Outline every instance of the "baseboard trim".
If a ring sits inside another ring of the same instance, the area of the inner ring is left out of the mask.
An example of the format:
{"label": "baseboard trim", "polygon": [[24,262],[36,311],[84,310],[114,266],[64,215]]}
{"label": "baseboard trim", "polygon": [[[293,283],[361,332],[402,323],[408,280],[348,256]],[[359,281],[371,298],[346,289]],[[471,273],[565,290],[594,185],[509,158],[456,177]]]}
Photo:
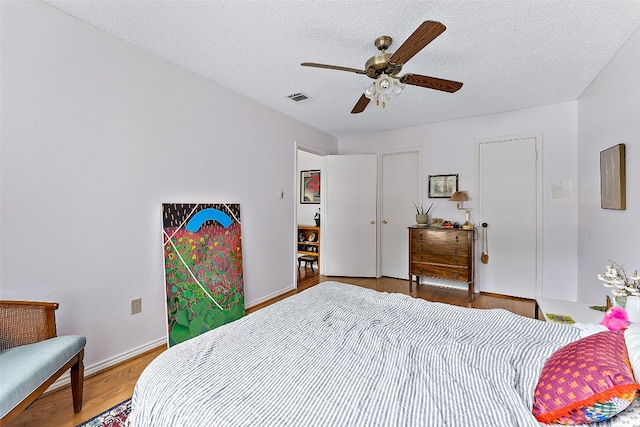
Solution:
{"label": "baseboard trim", "polygon": [[[85,366],[85,379],[90,376],[110,368],[118,364],[126,361],[154,349],[167,343],[167,337],[163,337],[141,346],[115,356],[98,363],[89,366]],[[70,385],[70,375],[64,373],[60,378],[53,383],[45,392],[49,393]]]}
{"label": "baseboard trim", "polygon": [[264,297],[246,304],[245,307],[246,309],[254,307],[265,302],[269,301],[282,295],[297,289],[298,288],[294,285],[283,289],[268,295]]}

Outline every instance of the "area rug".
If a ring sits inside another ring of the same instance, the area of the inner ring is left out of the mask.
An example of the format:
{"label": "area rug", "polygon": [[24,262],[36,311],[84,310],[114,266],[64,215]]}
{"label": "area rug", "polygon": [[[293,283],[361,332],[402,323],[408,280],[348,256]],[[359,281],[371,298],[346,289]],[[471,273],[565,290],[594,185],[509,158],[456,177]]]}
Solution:
{"label": "area rug", "polygon": [[127,419],[131,411],[131,397],[98,415],[80,424],[75,427],[125,427]]}

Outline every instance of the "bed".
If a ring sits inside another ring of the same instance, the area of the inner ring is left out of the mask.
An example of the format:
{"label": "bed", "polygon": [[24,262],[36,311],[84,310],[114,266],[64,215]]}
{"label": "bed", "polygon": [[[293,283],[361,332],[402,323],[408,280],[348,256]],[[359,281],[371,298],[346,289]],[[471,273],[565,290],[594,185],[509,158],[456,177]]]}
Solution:
{"label": "bed", "polygon": [[[430,302],[401,294],[385,293],[337,282],[324,282],[221,327],[168,349],[145,369],[135,387],[129,423],[131,427],[186,426],[469,426],[541,426],[531,412],[535,389],[545,361],[560,348],[581,338],[579,328],[526,318],[500,309],[481,310]],[[597,426],[613,426],[624,414],[638,414],[635,401],[627,411]]]}

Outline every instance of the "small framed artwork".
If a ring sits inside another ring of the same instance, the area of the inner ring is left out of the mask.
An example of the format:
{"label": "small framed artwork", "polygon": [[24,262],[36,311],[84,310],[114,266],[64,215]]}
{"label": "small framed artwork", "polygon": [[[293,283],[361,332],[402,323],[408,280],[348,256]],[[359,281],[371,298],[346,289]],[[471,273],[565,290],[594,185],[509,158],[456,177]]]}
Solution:
{"label": "small framed artwork", "polygon": [[320,170],[307,170],[301,171],[300,184],[300,203],[305,204],[320,204]]}
{"label": "small framed artwork", "polygon": [[625,144],[619,144],[600,152],[600,174],[601,196],[601,208],[606,209],[626,210],[626,193],[625,170]]}
{"label": "small framed artwork", "polygon": [[454,192],[458,191],[458,174],[451,174],[449,175],[429,175],[428,186],[428,198],[449,198]]}

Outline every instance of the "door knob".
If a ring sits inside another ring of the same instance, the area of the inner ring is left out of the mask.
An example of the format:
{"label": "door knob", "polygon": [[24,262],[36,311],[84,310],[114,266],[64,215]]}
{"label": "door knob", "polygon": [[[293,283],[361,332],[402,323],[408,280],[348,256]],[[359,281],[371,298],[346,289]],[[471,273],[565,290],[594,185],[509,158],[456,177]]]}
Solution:
{"label": "door knob", "polygon": [[383,220],[383,224],[387,224],[389,222],[387,220]]}
{"label": "door knob", "polygon": [[371,224],[375,224],[375,220],[371,220],[370,222]]}

